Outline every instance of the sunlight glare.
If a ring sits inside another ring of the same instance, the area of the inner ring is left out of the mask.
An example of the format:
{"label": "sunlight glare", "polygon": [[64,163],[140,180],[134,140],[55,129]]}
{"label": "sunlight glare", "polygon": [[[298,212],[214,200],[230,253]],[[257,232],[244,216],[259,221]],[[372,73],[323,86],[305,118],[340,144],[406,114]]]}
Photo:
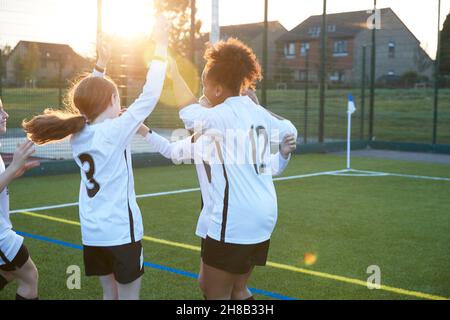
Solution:
{"label": "sunlight glare", "polygon": [[153,2],[152,0],[103,0],[102,18],[103,16],[103,31],[110,34],[129,37],[135,37],[139,35],[146,34],[146,35],[150,34],[154,19]]}

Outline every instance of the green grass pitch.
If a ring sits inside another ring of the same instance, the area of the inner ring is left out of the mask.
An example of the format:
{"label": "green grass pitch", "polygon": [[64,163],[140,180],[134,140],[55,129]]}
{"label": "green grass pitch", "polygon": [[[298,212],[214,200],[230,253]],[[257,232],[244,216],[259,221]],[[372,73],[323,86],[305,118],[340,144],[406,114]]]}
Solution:
{"label": "green grass pitch", "polygon": [[[450,196],[450,181],[434,181],[390,176],[380,177],[319,176],[275,182],[278,198],[279,216],[277,225],[272,237],[269,261],[293,267],[295,271],[268,266],[256,268],[250,283],[251,287],[298,299],[420,299],[420,292],[439,297],[450,298],[450,285],[448,274],[450,267]],[[39,270],[41,299],[101,299],[101,291],[98,279],[84,277],[82,251],[30,238],[24,240]],[[197,246],[199,241],[194,232],[200,207],[200,192],[185,193],[138,199],[138,203],[143,214],[145,234],[150,237]],[[77,201],[79,182],[79,174],[60,176],[23,178],[10,185],[11,209],[38,207]],[[136,194],[143,194],[199,187],[193,165],[135,168]],[[141,299],[203,299],[195,279],[153,268],[146,268],[141,291]],[[145,261],[192,273],[198,273],[199,251],[143,240]],[[15,230],[81,245],[79,226],[16,213],[11,216]],[[443,177],[450,177],[450,165],[361,158],[353,158],[353,167],[357,169]],[[283,176],[343,169],[345,160],[341,155],[295,155]],[[369,276],[366,272],[369,265],[378,265],[381,270],[381,284],[396,289],[392,291],[381,289],[369,290],[366,286],[343,281],[335,276],[366,281]],[[71,265],[78,265],[82,269],[81,290],[68,290],[66,268]],[[78,221],[77,206],[36,212],[42,215]],[[13,299],[16,285],[12,283],[0,292],[0,299]],[[315,252],[318,258],[316,263],[310,266],[304,265],[303,256],[307,252]],[[419,293],[419,296],[401,293],[401,289]],[[321,272],[312,275],[303,270]],[[257,295],[257,299],[267,299],[265,295]]]}

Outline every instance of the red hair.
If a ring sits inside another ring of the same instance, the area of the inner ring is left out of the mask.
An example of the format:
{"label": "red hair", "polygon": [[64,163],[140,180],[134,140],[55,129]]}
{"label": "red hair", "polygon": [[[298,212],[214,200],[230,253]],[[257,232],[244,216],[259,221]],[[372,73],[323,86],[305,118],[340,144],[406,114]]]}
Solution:
{"label": "red hair", "polygon": [[206,62],[205,70],[207,78],[224,85],[234,92],[239,93],[244,88],[255,88],[256,82],[262,80],[261,67],[252,49],[239,40],[234,38],[230,38],[226,41],[221,41],[215,45],[208,48],[204,55]]}
{"label": "red hair", "polygon": [[112,96],[118,93],[117,87],[110,78],[93,77],[89,75],[85,75],[73,84],[66,97],[66,105],[65,110],[55,110],[48,108],[44,110],[43,114],[35,116],[29,121],[23,120],[22,125],[30,140],[38,144],[42,144],[63,139],[82,130],[88,121],[94,121],[111,103]]}

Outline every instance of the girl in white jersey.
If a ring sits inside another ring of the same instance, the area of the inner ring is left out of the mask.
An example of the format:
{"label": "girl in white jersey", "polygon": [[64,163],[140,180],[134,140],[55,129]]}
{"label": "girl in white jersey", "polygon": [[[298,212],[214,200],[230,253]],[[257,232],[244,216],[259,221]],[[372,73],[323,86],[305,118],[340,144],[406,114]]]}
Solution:
{"label": "girl in white jersey", "polygon": [[[16,300],[38,300],[38,272],[36,267],[29,255],[27,248],[23,243],[23,238],[13,230],[9,214],[9,197],[8,186],[11,181],[19,177],[26,171],[39,165],[39,161],[27,161],[30,156],[34,153],[33,142],[27,141],[17,147],[12,161],[6,170],[3,160],[0,155],[0,291],[12,280],[16,279],[18,284],[16,294]],[[2,102],[0,98],[0,133],[6,133],[6,128],[7,120],[9,116],[3,108]]]}
{"label": "girl in white jersey", "polygon": [[[194,104],[182,109],[180,115],[187,127],[197,130],[196,135],[167,147],[164,141],[154,133],[150,133],[146,136],[150,143],[162,146],[159,150],[177,160],[200,156],[196,160],[197,170],[200,179],[199,167],[203,165],[209,182],[200,184],[209,186],[202,189],[202,197],[206,192],[210,197],[206,212],[202,211],[196,233],[203,237],[199,283],[207,299],[253,299],[247,287],[247,281],[255,265],[264,265],[266,261],[270,237],[276,222],[277,208],[275,191],[272,183],[273,164],[278,158],[270,155],[269,143],[279,144],[285,136],[288,150],[283,157],[294,150],[297,131],[290,121],[280,119],[267,111],[248,97],[240,95],[241,90],[252,86],[260,77],[260,69],[252,50],[233,38],[207,50],[205,55],[207,62],[202,78],[205,96],[212,108],[206,109],[198,104]],[[183,85],[177,87],[174,80],[175,95],[186,102],[194,100]],[[206,129],[214,129],[218,139],[213,139]],[[198,130],[193,124],[199,119],[204,130]],[[214,155],[210,156],[211,145],[216,148]],[[234,145],[244,145],[243,149],[234,149]],[[199,133],[204,134],[193,144]],[[235,161],[236,151],[239,159],[244,161]],[[209,214],[207,219],[201,218]]]}
{"label": "girl in white jersey", "polygon": [[107,58],[103,46],[99,47],[100,58],[92,76],[84,78],[75,85],[72,91],[72,104],[76,114],[51,110],[46,110],[43,115],[36,116],[30,122],[24,122],[24,128],[34,142],[40,144],[61,139],[71,135],[70,141],[74,158],[81,170],[81,179],[79,201],[79,210],[83,244],[84,248],[83,252],[86,276],[99,276],[103,289],[103,299],[138,299],[143,268],[143,254],[141,242],[143,235],[142,217],[136,200],[131,162],[130,143],[139,126],[150,114],[158,102],[165,80],[168,33],[167,22],[161,17],[155,24],[153,35],[156,42],[155,57],[150,66],[142,93],[129,108],[127,112],[120,116],[119,95],[115,84],[103,76]]}

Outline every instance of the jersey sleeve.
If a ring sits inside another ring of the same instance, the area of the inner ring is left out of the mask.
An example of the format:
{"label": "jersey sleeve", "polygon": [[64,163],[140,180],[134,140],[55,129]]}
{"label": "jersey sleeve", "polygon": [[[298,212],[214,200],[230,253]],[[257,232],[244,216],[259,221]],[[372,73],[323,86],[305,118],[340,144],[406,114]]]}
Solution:
{"label": "jersey sleeve", "polygon": [[148,143],[153,147],[155,148],[157,152],[164,156],[166,158],[171,159],[172,155],[171,157],[173,147],[173,143],[172,143],[167,139],[156,133],[156,132],[152,131],[147,134],[145,138]]}
{"label": "jersey sleeve", "polygon": [[186,129],[189,130],[194,131],[194,127],[198,124],[200,125],[201,122],[208,110],[208,108],[201,106],[203,105],[197,104],[192,104],[183,108],[179,111],[179,116],[181,120],[182,120],[184,124]]}
{"label": "jersey sleeve", "polygon": [[127,110],[119,117],[112,119],[107,129],[109,131],[105,133],[113,143],[120,145],[124,147],[128,145],[134,135],[142,122],[147,118],[154,109],[160,97],[163,88],[166,70],[166,62],[155,60],[152,62],[146,78],[146,82],[140,95]]}
{"label": "jersey sleeve", "polygon": [[153,131],[147,134],[145,138],[150,145],[155,148],[157,152],[176,163],[182,162],[186,160],[190,160],[194,158],[195,151],[193,139],[193,135],[176,142],[172,142]]}
{"label": "jersey sleeve", "polygon": [[271,163],[272,175],[274,176],[279,175],[284,171],[288,164],[291,157],[290,153],[288,159],[284,159],[284,158],[279,151],[275,154],[271,154]]}
{"label": "jersey sleeve", "polygon": [[105,73],[99,71],[94,68],[91,74],[91,77],[98,77],[103,78],[105,75]]}
{"label": "jersey sleeve", "polygon": [[297,139],[297,130],[291,121],[280,117],[276,115],[261,107],[270,126],[270,142],[278,144],[281,143],[285,135],[289,134],[293,134]]}

